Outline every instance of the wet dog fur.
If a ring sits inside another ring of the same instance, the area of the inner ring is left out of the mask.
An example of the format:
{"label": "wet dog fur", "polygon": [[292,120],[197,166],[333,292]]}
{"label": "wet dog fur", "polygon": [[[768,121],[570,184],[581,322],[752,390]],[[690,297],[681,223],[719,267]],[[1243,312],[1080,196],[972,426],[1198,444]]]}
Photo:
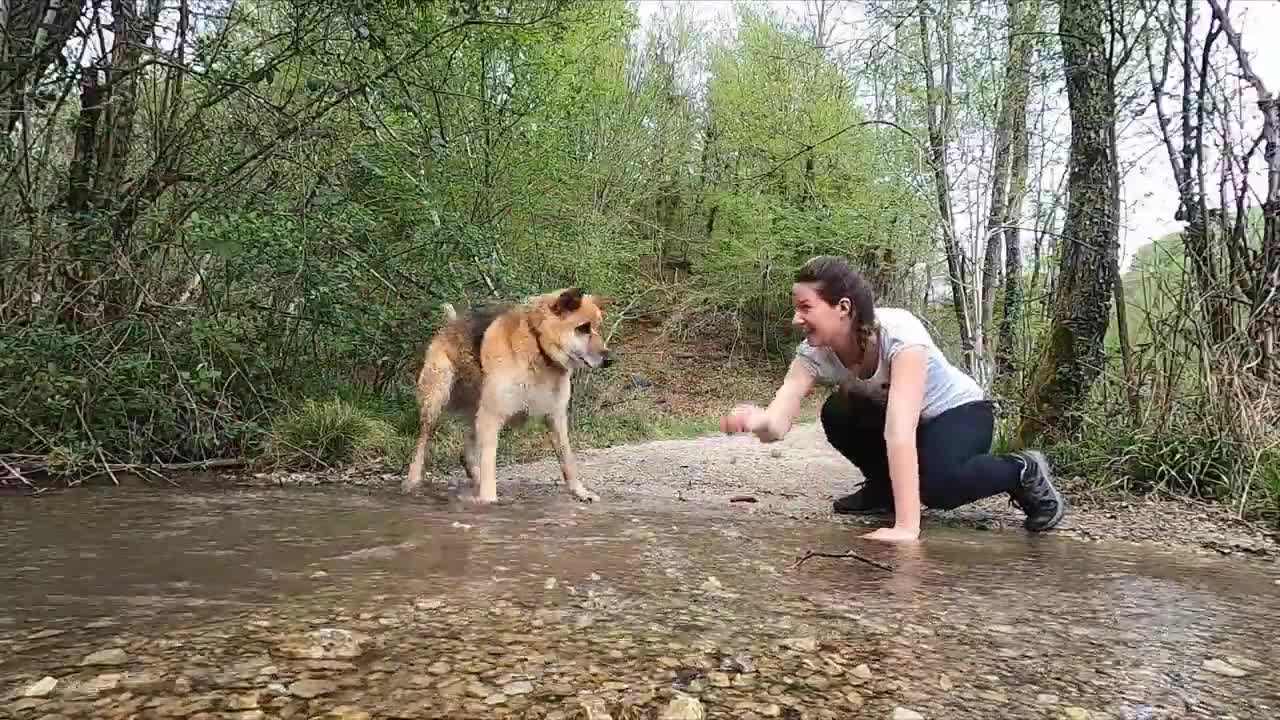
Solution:
{"label": "wet dog fur", "polygon": [[448,303],[444,307],[445,324],[431,337],[415,386],[421,423],[414,454],[401,491],[409,494],[422,482],[427,445],[443,411],[461,418],[465,426],[462,464],[474,490],[466,500],[480,505],[496,502],[496,448],[502,427],[536,417],[545,420],[558,459],[566,490],[580,501],[593,502],[600,499],[582,484],[568,434],[568,411],[573,370],[609,366],[614,360],[601,333],[605,301],[574,287],[531,297],[518,304],[494,304],[475,308],[460,317]]}

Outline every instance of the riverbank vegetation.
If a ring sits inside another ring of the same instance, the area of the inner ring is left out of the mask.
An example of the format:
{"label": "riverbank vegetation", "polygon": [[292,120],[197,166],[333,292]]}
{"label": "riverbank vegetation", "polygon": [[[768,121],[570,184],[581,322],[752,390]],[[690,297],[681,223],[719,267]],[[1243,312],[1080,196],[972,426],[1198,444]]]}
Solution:
{"label": "riverbank vegetation", "polygon": [[[245,462],[302,467],[373,461],[403,467],[416,423],[410,384],[440,307],[576,284],[616,299],[607,326],[622,362],[581,378],[572,429],[579,447],[703,433],[736,401],[766,401],[796,339],[788,330],[790,274],[814,253],[846,253],[869,272],[885,304],[909,307],[926,318],[949,354],[1001,399],[1001,446],[1043,445],[1064,473],[1104,490],[1212,497],[1249,516],[1280,515],[1280,437],[1274,389],[1280,366],[1280,115],[1275,92],[1256,71],[1244,19],[1253,11],[1214,0],[896,1],[742,4],[710,12],[700,3],[451,0],[434,4],[257,0],[63,0],[5,5],[0,11],[0,421],[0,483],[73,482],[117,466]],[[548,452],[546,436],[533,426],[512,431],[505,460]],[[434,457],[453,465],[457,431],[447,427]]]}

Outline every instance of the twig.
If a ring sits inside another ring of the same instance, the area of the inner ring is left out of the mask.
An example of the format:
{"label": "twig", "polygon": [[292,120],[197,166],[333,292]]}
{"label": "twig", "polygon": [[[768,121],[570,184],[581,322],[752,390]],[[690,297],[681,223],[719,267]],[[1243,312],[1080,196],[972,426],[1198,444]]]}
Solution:
{"label": "twig", "polygon": [[36,486],[32,483],[15,468],[1,458],[0,459],[0,463],[13,479],[17,480],[34,490]]}
{"label": "twig", "polygon": [[792,565],[791,569],[797,569],[807,560],[814,557],[844,559],[853,559],[880,569],[891,572],[894,568],[890,565],[878,561],[861,555],[851,550],[846,551],[842,553],[831,553],[815,551],[810,550]]}

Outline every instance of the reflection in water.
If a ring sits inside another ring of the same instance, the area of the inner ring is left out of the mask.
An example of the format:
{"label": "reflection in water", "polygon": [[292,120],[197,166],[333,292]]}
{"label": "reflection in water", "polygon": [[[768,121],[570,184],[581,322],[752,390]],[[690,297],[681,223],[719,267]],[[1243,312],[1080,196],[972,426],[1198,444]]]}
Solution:
{"label": "reflection in water", "polygon": [[[0,717],[95,716],[103,708],[154,710],[182,700],[202,712],[201,696],[254,689],[263,708],[311,717],[347,702],[401,717],[546,717],[590,696],[655,713],[678,691],[700,697],[710,717],[888,716],[895,706],[911,707],[931,717],[1056,717],[1072,706],[1115,717],[1278,717],[1275,576],[1242,562],[1113,549],[1045,536],[938,529],[914,547],[868,543],[840,525],[572,503],[558,498],[531,505],[450,511],[419,499],[292,490],[231,493],[80,492],[44,499],[5,498],[0,540],[9,551],[0,562]],[[331,626],[364,631],[379,649],[346,659],[304,660],[280,654],[281,636]],[[889,573],[852,560],[813,558],[796,571],[790,565],[808,549],[838,552],[850,545],[895,569]],[[104,646],[128,650],[127,672],[79,663]],[[22,696],[44,674],[60,679],[58,689],[37,697]],[[156,682],[129,685],[127,673],[142,673]],[[1202,669],[1212,659],[1228,664],[1226,672]]]}

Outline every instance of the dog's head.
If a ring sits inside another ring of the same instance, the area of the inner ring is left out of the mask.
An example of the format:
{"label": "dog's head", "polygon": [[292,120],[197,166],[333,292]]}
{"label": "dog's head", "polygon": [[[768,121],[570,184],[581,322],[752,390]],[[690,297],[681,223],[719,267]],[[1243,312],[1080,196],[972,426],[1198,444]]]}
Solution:
{"label": "dog's head", "polygon": [[614,359],[602,335],[605,301],[601,298],[588,294],[576,287],[556,291],[539,296],[535,301],[540,310],[539,334],[545,351],[562,362],[568,368],[598,368],[611,366]]}

